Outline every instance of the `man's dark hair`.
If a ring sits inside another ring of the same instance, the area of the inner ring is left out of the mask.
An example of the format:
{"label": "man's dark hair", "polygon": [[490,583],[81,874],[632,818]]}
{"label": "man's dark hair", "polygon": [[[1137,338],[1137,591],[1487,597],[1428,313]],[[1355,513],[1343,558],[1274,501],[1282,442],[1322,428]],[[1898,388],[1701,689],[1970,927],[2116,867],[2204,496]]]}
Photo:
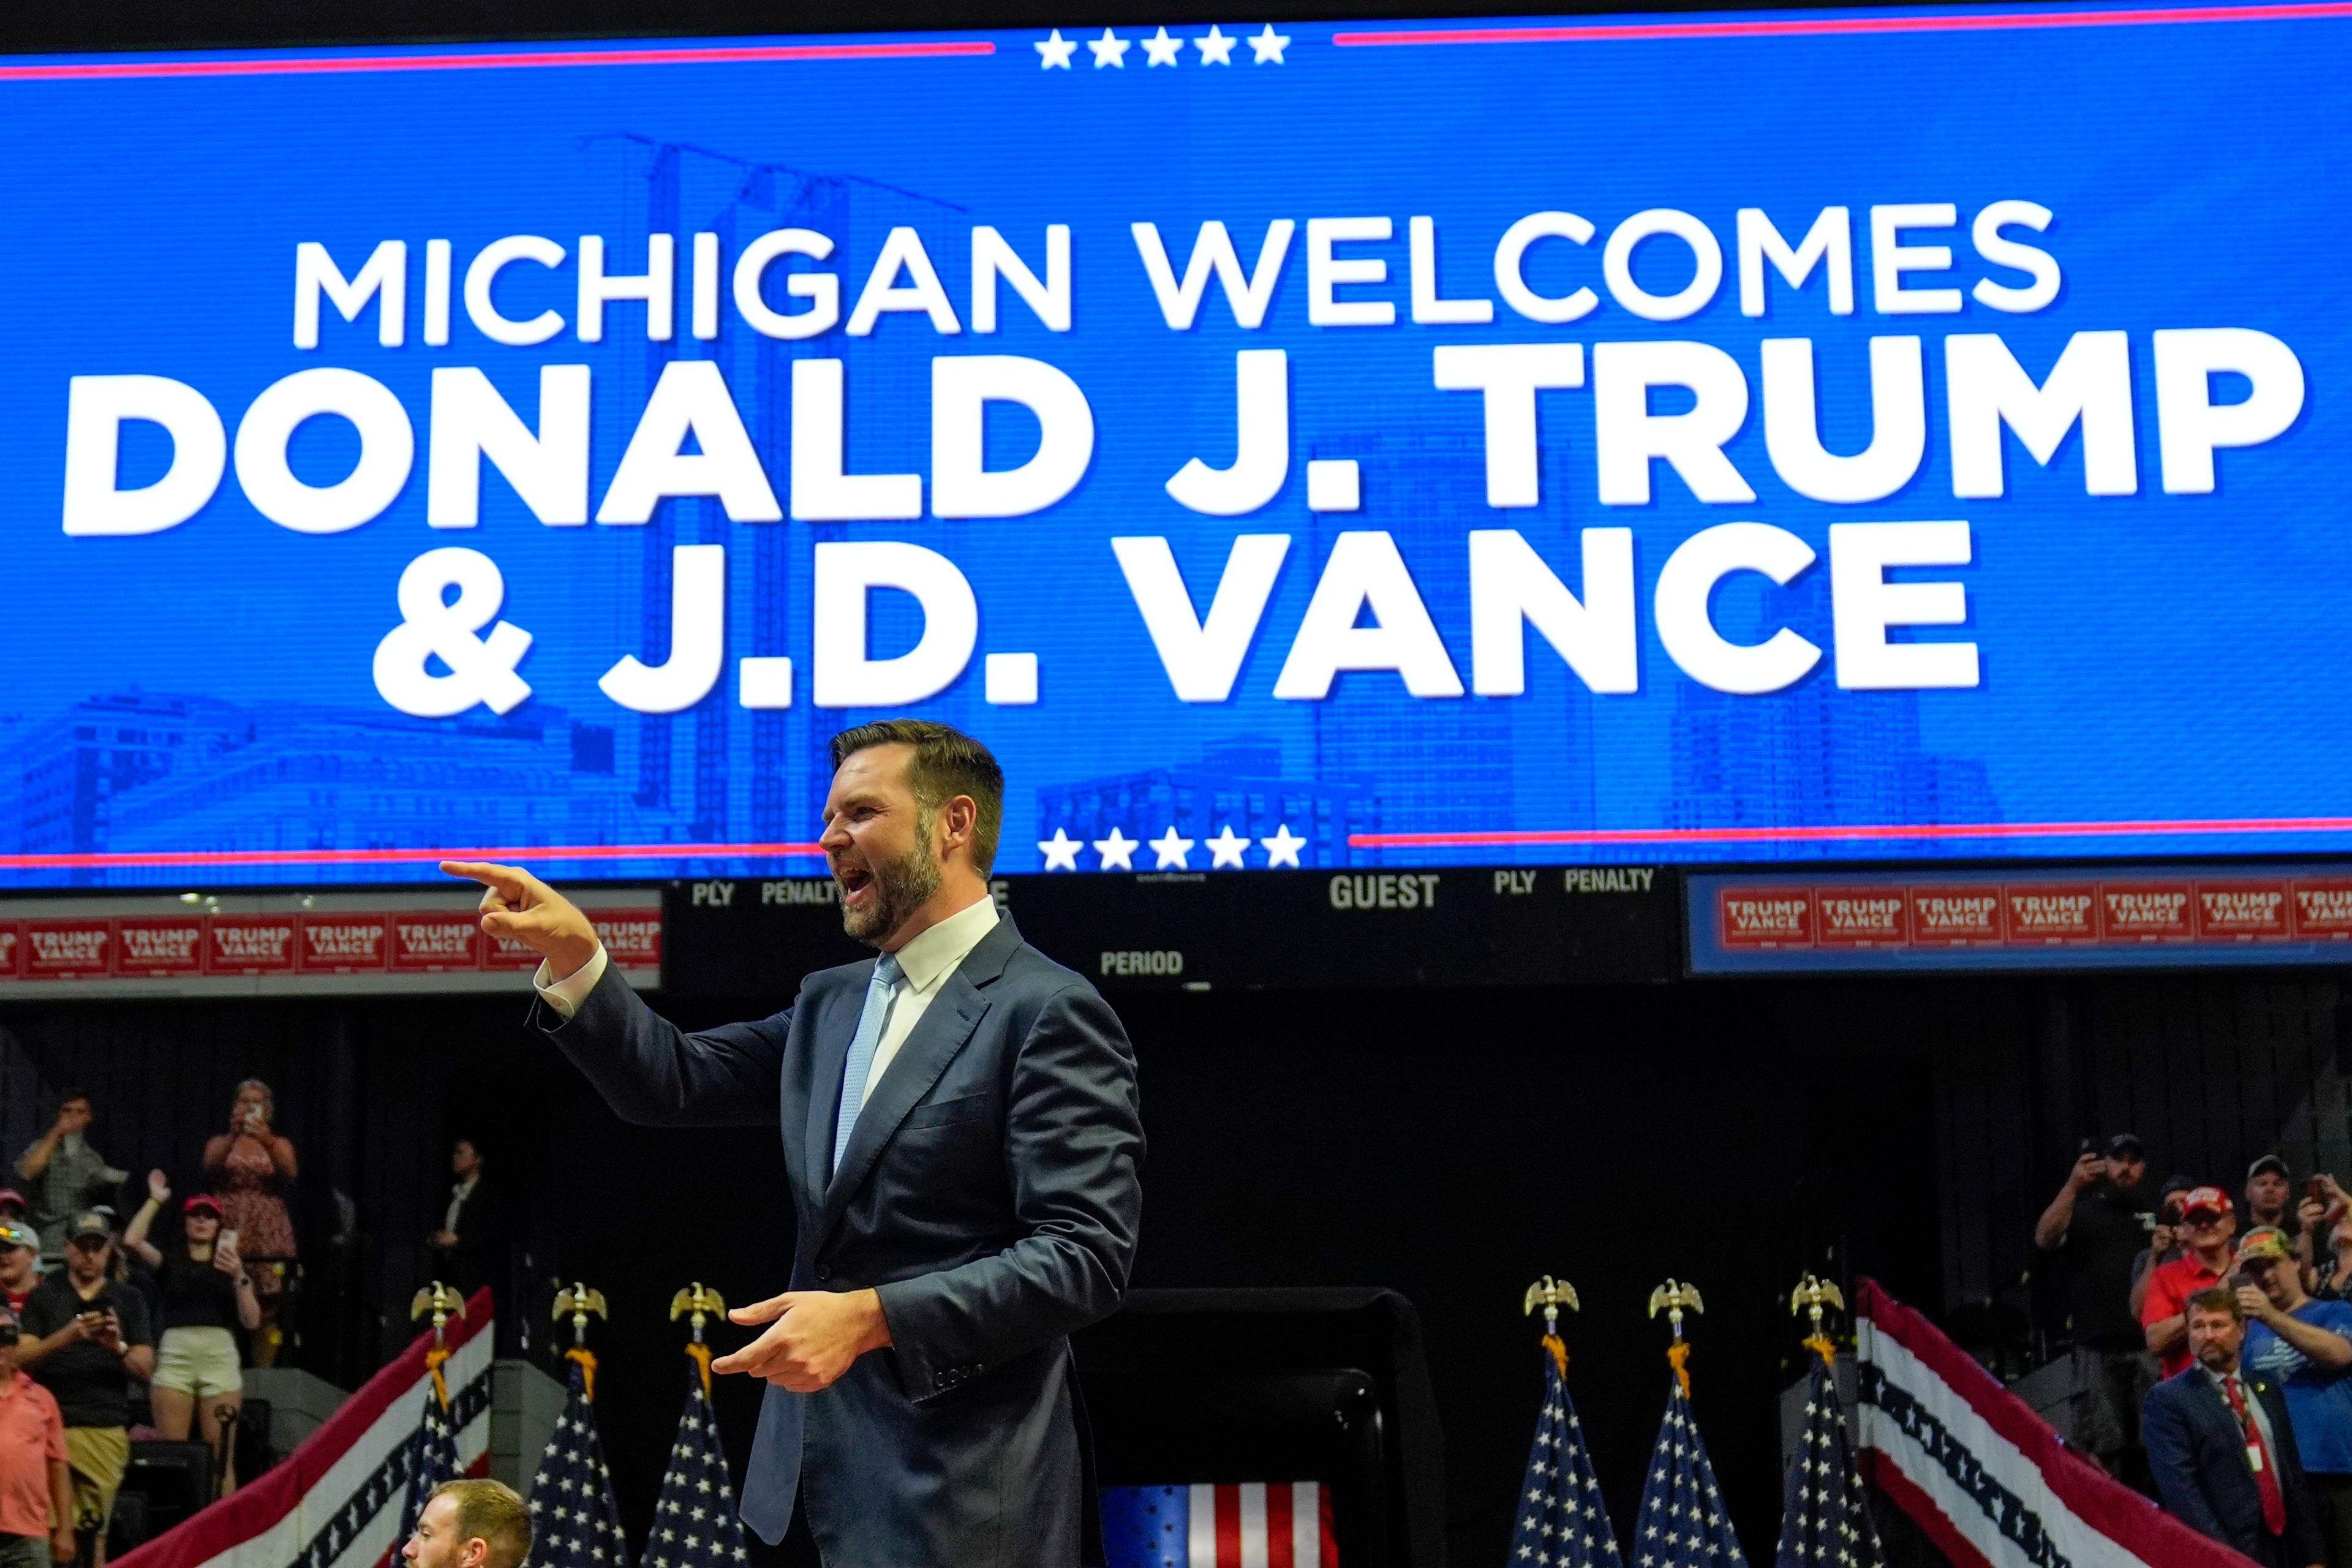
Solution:
{"label": "man's dark hair", "polygon": [[2198,1311],[2225,1312],[2235,1321],[2243,1321],[2243,1309],[2233,1288],[2218,1286],[2197,1290],[2187,1299],[2186,1310],[2192,1314]]}
{"label": "man's dark hair", "polygon": [[836,770],[853,753],[881,745],[906,744],[914,748],[907,775],[926,825],[947,801],[959,795],[969,795],[978,806],[971,844],[973,865],[983,878],[992,870],[1002,826],[1003,775],[999,763],[982,743],[949,726],[926,721],[886,720],[861,725],[836,734],[831,742],[831,759]]}
{"label": "man's dark hair", "polygon": [[68,1104],[77,1100],[83,1101],[86,1105],[92,1104],[91,1098],[87,1090],[79,1087],[68,1087],[58,1096],[58,1106],[60,1110]]}

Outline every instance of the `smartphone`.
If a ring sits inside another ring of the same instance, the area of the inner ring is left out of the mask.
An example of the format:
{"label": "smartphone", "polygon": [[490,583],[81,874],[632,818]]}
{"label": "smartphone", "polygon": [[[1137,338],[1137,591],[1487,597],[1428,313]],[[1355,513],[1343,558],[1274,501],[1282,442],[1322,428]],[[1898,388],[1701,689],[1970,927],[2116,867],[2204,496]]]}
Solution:
{"label": "smartphone", "polygon": [[2097,1152],[2095,1139],[2086,1136],[2080,1140],[2078,1145],[2078,1158]]}
{"label": "smartphone", "polygon": [[234,1252],[238,1249],[239,1234],[235,1228],[225,1228],[218,1233],[215,1247]]}
{"label": "smartphone", "polygon": [[2305,1196],[2309,1201],[2326,1204],[2328,1200],[2326,1184],[2324,1179],[2315,1176],[2305,1183]]}

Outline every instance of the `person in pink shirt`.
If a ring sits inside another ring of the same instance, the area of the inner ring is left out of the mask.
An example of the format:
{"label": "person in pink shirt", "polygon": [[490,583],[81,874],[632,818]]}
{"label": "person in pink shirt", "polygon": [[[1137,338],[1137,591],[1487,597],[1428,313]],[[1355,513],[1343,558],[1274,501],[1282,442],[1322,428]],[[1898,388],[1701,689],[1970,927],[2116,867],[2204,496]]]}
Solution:
{"label": "person in pink shirt", "polygon": [[17,1368],[18,1326],[13,1314],[0,1309],[0,1568],[49,1568],[51,1562],[70,1563],[78,1552],[72,1489],[62,1416],[53,1395]]}

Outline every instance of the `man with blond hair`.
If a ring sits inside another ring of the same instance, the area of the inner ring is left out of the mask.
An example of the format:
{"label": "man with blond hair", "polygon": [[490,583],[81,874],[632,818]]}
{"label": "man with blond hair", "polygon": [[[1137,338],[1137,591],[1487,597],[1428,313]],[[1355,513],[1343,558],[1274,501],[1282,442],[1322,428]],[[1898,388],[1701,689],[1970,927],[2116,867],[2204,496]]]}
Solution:
{"label": "man with blond hair", "polygon": [[410,1568],[519,1568],[530,1553],[533,1531],[529,1508],[520,1496],[503,1483],[484,1478],[446,1481],[435,1489],[400,1556]]}

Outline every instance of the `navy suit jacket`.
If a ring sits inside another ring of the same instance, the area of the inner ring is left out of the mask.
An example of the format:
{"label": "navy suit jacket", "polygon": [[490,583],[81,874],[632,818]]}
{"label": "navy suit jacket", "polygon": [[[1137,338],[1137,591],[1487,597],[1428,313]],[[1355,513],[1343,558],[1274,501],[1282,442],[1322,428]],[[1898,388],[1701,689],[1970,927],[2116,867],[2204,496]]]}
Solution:
{"label": "navy suit jacket", "polygon": [[850,1568],[1068,1568],[1078,1562],[1086,1481],[1067,1334],[1117,1309],[1138,1240],[1143,1144],[1134,1055],[1117,1016],[1087,980],[1028,946],[1004,917],[947,978],[864,1104],[839,1170],[827,1180],[846,1057],[875,965],[870,960],[808,975],[790,1009],[765,1019],[688,1035],[660,1018],[609,968],[568,1023],[539,1003],[533,1016],[626,1121],[648,1125],[779,1125],[798,1225],[793,1289],[877,1289],[894,1340],[817,1394],[768,1388],[745,1485],[742,1517],[766,1541],[780,1541],[798,1503],[826,1562]]}
{"label": "navy suit jacket", "polygon": [[2327,1562],[2284,1396],[2273,1381],[2241,1368],[2244,1385],[2268,1415],[2288,1523],[2276,1549],[2267,1549],[2260,1493],[2246,1458],[2244,1438],[2230,1403],[2201,1365],[2195,1364],[2150,1388],[2143,1402],[2142,1437],[2165,1509],[2196,1530],[2260,1563],[2284,1562],[2296,1567]]}

